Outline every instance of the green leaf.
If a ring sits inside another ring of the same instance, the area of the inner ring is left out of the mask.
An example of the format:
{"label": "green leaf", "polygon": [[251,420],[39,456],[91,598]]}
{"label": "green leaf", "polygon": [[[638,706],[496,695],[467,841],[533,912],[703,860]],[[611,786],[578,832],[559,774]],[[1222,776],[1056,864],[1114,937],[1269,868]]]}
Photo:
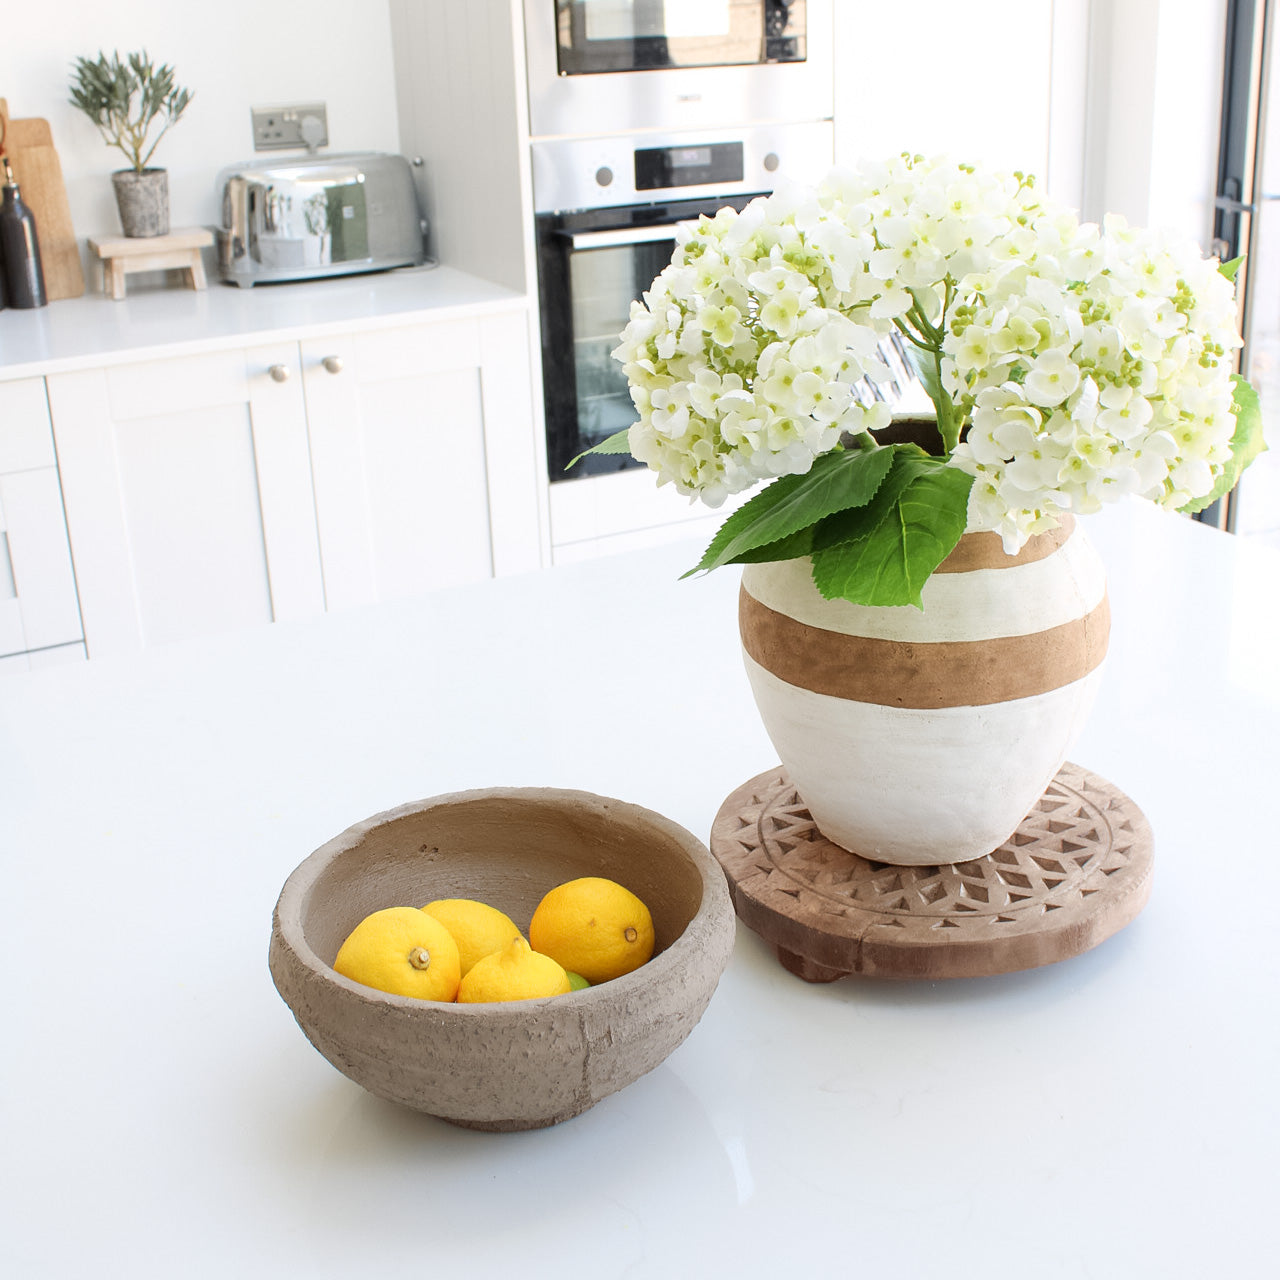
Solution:
{"label": "green leaf", "polygon": [[575,465],[580,459],[589,455],[598,454],[617,455],[630,453],[629,427],[617,432],[577,455],[566,464],[566,470]]}
{"label": "green leaf", "polygon": [[[865,450],[837,450],[816,458],[808,474],[781,476],[727,518],[711,542],[698,565],[684,576],[730,564],[791,557],[787,555],[753,554],[782,541],[790,547],[790,540],[832,513],[869,503],[891,468],[895,450],[877,447]],[[793,554],[805,554],[808,547]]]}
{"label": "green leaf", "polygon": [[1226,279],[1234,282],[1237,273],[1244,260],[1244,255],[1240,255],[1230,260],[1220,263],[1218,270]]}
{"label": "green leaf", "polygon": [[894,468],[873,501],[864,509],[835,516],[816,532],[813,556],[813,579],[821,594],[827,599],[840,598],[864,605],[922,605],[921,589],[931,574],[951,552],[965,530],[972,477],[936,459],[905,451],[896,454]]}
{"label": "green leaf", "polygon": [[1246,467],[1267,448],[1264,438],[1261,406],[1257,391],[1241,375],[1231,375],[1234,386],[1233,398],[1236,410],[1236,425],[1231,442],[1231,457],[1214,487],[1207,495],[1194,499],[1179,509],[1183,513],[1192,514],[1203,510],[1232,490]]}
{"label": "green leaf", "polygon": [[[811,554],[816,526],[809,526],[781,539],[741,553],[734,557],[732,563],[743,564],[769,562],[798,558]],[[687,577],[698,570],[691,570],[682,577]]]}

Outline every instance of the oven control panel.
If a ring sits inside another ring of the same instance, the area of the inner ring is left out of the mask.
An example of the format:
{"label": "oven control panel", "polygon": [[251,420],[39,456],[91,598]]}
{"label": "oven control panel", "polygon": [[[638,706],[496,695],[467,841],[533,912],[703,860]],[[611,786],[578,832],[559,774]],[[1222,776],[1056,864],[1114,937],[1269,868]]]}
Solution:
{"label": "oven control panel", "polygon": [[817,182],[833,166],[833,129],[829,121],[760,126],[730,131],[534,140],[530,145],[535,213],[548,213],[648,203],[672,195],[691,197],[766,192],[785,179],[806,183]]}

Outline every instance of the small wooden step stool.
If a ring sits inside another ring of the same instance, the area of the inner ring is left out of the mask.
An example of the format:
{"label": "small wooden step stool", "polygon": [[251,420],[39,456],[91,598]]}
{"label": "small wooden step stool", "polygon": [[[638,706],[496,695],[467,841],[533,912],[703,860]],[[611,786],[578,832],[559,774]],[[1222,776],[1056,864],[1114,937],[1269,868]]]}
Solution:
{"label": "small wooden step stool", "polygon": [[116,301],[126,297],[125,275],[146,271],[177,269],[185,271],[190,289],[205,290],[206,282],[200,250],[213,244],[213,234],[205,227],[173,231],[163,237],[134,237],[90,238],[87,243],[101,261],[103,291]]}

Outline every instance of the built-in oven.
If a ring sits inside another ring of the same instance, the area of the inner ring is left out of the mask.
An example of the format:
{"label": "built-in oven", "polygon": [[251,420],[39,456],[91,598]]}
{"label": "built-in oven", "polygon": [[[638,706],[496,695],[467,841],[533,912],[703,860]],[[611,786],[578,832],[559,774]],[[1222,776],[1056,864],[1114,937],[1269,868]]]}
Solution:
{"label": "built-in oven", "polygon": [[831,0],[524,0],[531,136],[542,137],[625,132],[638,129],[683,129],[768,122],[830,119],[832,113]]}
{"label": "built-in oven", "polygon": [[756,196],[771,191],[782,173],[812,181],[831,166],[831,126],[820,122],[701,134],[545,141],[533,145],[533,168],[548,469],[551,483],[574,481],[639,465],[627,455],[591,455],[566,472],[572,458],[637,420],[624,373],[612,356],[633,303],[672,258],[676,224],[730,205],[740,209]]}

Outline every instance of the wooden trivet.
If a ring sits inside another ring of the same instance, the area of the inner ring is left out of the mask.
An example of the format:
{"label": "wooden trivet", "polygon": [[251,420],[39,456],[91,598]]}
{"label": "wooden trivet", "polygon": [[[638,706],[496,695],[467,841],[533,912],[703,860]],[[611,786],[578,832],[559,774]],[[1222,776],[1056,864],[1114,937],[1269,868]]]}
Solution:
{"label": "wooden trivet", "polygon": [[811,982],[826,982],[845,976],[934,979],[985,976],[1040,966],[1085,952],[1118,931],[1138,914],[1149,896],[1153,856],[1151,827],[1135,803],[1107,781],[1068,762],[1012,837],[990,854],[970,862],[932,866],[902,866],[867,860],[823,838],[783,768],[760,775],[728,795],[714,822],[709,846],[727,874],[735,909],[745,924],[775,947],[783,967]]}

